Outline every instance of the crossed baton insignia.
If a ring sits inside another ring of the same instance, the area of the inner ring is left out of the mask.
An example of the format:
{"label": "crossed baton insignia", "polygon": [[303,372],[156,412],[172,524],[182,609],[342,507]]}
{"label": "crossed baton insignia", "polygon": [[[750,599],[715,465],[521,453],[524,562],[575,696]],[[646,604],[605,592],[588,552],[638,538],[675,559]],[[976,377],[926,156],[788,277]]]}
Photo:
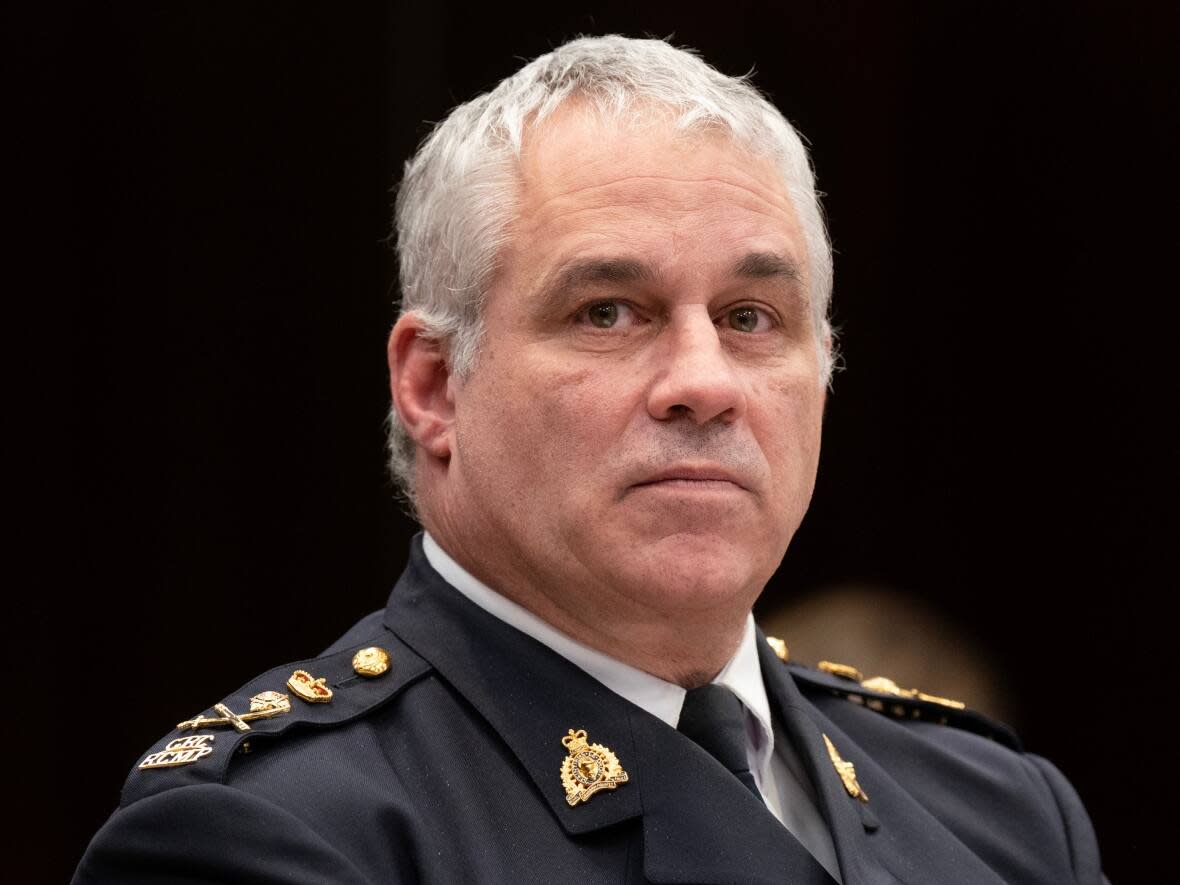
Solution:
{"label": "crossed baton insignia", "polygon": [[236,714],[223,703],[216,703],[213,708],[221,716],[215,717],[200,716],[178,723],[177,730],[192,729],[210,726],[231,725],[239,732],[250,731],[249,721],[269,718],[290,712],[291,706],[288,695],[274,691],[265,691],[252,697],[250,701],[250,712]]}

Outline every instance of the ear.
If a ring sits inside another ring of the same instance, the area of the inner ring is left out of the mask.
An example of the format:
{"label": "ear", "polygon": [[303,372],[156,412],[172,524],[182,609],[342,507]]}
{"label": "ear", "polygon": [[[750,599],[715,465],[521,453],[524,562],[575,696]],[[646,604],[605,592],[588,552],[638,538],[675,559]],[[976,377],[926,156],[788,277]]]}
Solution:
{"label": "ear", "polygon": [[452,450],[454,406],[450,383],[450,372],[443,346],[439,341],[425,335],[425,327],[420,318],[411,312],[400,317],[391,332],[387,347],[391,394],[394,407],[410,437],[431,456],[448,460]]}

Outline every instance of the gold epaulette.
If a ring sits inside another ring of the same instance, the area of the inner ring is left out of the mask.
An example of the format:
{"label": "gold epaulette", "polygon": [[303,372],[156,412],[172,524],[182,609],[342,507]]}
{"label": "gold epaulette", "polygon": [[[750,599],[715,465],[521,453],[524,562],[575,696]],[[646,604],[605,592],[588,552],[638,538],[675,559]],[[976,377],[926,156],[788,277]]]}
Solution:
{"label": "gold epaulette", "polygon": [[990,738],[1017,750],[1021,749],[1020,741],[1010,727],[969,708],[961,701],[925,692],[915,688],[903,688],[890,678],[882,676],[866,677],[859,668],[848,664],[824,660],[812,668],[789,659],[786,644],[780,639],[768,636],[766,640],[777,656],[788,666],[798,683],[813,690],[821,691],[894,718],[929,722],[962,728]]}
{"label": "gold epaulette", "polygon": [[889,712],[898,715],[909,715],[905,708],[894,704],[892,709],[886,701],[871,695],[884,695],[902,699],[923,701],[956,710],[965,710],[967,705],[960,701],[927,693],[915,688],[902,688],[890,678],[882,676],[865,677],[859,669],[852,665],[824,660],[820,660],[816,666],[818,670],[846,681],[856,683],[861,689],[865,689],[867,693],[849,692],[848,697],[855,702],[861,702],[879,712]]}

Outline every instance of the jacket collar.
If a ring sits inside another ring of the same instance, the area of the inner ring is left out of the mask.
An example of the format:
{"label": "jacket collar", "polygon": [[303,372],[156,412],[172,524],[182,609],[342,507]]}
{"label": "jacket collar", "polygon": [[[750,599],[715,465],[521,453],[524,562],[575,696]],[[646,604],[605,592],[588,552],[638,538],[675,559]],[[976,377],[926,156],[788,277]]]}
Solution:
{"label": "jacket collar", "polygon": [[[394,590],[384,616],[386,625],[466,698],[516,756],[566,832],[578,836],[642,816],[644,874],[650,881],[667,883],[712,881],[832,883],[825,870],[749,791],[707,753],[665,723],[616,694],[548,648],[476,606],[449,585],[431,568],[423,553],[420,536],[413,540],[408,567]],[[588,741],[603,744],[616,754],[630,780],[571,808],[558,773],[567,753],[560,740],[571,730],[586,729]]]}
{"label": "jacket collar", "polygon": [[[642,807],[634,770],[636,756],[629,716],[636,708],[545,646],[470,602],[441,578],[425,559],[420,535],[413,539],[408,566],[394,589],[384,616],[386,625],[424,659],[472,705],[515,754],[567,832],[574,834],[589,832],[641,815]],[[568,806],[558,771],[567,752],[560,740],[571,730],[585,729],[589,742],[603,744],[615,753],[632,779],[611,791],[602,791],[575,807]]]}

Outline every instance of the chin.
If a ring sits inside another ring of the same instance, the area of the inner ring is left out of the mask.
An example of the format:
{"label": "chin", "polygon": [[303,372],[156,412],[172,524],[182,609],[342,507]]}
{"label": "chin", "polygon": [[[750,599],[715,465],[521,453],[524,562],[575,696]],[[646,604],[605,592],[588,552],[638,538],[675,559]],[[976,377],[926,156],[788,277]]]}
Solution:
{"label": "chin", "polygon": [[752,549],[748,538],[739,543],[723,536],[686,532],[665,536],[649,544],[633,548],[627,583],[633,587],[636,595],[644,597],[649,604],[672,609],[680,613],[693,610],[707,611],[730,605],[750,607],[777,566],[777,558],[770,557],[767,549]]}

